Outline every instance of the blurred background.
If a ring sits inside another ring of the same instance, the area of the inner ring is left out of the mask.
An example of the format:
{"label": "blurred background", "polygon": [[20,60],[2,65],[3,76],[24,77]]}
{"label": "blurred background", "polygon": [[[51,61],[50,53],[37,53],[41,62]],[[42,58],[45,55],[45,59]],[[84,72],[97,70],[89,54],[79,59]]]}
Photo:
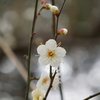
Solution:
{"label": "blurred background", "polygon": [[[67,28],[69,32],[66,36],[59,36],[58,39],[59,42],[62,42],[62,47],[63,47],[67,50],[67,54],[65,58],[63,59],[64,63],[62,61],[61,67],[62,81],[64,97],[64,100],[82,100],[92,94],[96,93],[100,91],[100,0],[66,0],[66,3],[62,12],[61,17],[60,15],[59,28],[57,29],[64,28],[62,27]],[[32,21],[34,13],[34,1],[36,0],[0,0],[0,100],[25,100],[26,79],[25,80],[26,74],[27,64],[26,59],[22,56],[26,54],[27,56],[29,39],[32,26]],[[36,50],[37,46],[41,43],[45,43],[48,39],[53,38],[52,29],[52,15],[50,11],[43,10],[37,20],[35,31],[37,33],[34,38],[33,42],[32,51],[31,68],[31,72],[32,76],[37,76],[39,77],[41,73],[44,69],[46,70],[48,69],[41,66],[37,63],[38,59]],[[48,95],[48,100],[53,100],[56,98],[58,99],[56,100],[60,100],[59,90],[51,90],[49,97]],[[56,1],[56,5],[60,8],[63,0],[54,0]],[[99,96],[92,99],[90,100],[100,100],[100,96]],[[35,88],[34,84],[37,82],[35,80],[32,84],[31,88]],[[40,9],[42,5],[39,2],[39,6],[38,10]],[[50,0],[46,1],[50,2]]]}

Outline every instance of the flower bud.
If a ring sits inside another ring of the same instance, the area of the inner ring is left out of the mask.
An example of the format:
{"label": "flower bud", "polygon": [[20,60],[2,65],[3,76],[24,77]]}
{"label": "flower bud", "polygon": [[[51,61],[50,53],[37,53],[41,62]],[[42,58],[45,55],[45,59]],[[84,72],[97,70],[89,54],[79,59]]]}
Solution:
{"label": "flower bud", "polygon": [[53,14],[58,15],[59,14],[59,10],[57,6],[51,6],[51,9],[50,9]]}
{"label": "flower bud", "polygon": [[66,35],[68,31],[66,28],[63,28],[59,30],[57,34],[60,35]]}
{"label": "flower bud", "polygon": [[47,3],[43,5],[43,8],[47,10],[51,10],[50,9],[52,5],[48,3]]}
{"label": "flower bud", "polygon": [[41,0],[42,1],[40,1],[42,5],[45,1],[46,3],[46,0]]}

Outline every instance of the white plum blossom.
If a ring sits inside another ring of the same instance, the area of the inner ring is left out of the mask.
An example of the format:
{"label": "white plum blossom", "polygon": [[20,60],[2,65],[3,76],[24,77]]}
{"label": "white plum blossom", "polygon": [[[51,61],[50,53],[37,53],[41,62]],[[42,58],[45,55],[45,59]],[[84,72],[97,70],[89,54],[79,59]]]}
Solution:
{"label": "white plum blossom", "polygon": [[65,56],[66,52],[66,50],[64,48],[60,47],[58,47],[56,41],[53,39],[49,39],[44,46],[44,44],[39,45],[37,49],[38,54],[40,55],[39,59],[39,63],[43,66],[45,66],[49,64],[53,67],[58,67],[59,66],[61,62],[61,58]]}
{"label": "white plum blossom", "polygon": [[32,100],[43,100],[44,96],[44,92],[39,88],[35,88],[37,89],[33,90],[31,94]]}
{"label": "white plum blossom", "polygon": [[[36,88],[40,88],[46,91],[48,88],[50,84],[51,80],[48,73],[47,72],[43,72],[41,75],[40,79],[38,81],[36,86],[38,87]],[[57,74],[56,75],[53,81],[52,86],[54,89],[58,88],[58,86],[60,82],[59,83],[59,78]]]}
{"label": "white plum blossom", "polygon": [[48,73],[44,71],[41,75],[40,79],[38,81],[36,86],[38,87],[36,88],[40,88],[46,91],[48,88],[50,84],[50,78]]}

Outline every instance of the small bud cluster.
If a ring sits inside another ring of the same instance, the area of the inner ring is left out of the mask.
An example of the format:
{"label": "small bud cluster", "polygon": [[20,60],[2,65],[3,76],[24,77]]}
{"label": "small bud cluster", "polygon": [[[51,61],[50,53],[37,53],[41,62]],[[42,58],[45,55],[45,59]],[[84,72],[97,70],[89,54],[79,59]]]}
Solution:
{"label": "small bud cluster", "polygon": [[43,5],[43,8],[47,10],[50,10],[54,15],[58,15],[59,14],[59,10],[57,6],[53,5],[49,4],[51,3],[47,3]]}
{"label": "small bud cluster", "polygon": [[[52,5],[49,3],[45,3],[43,6],[44,9],[49,10],[53,13],[51,14],[58,15],[59,15],[59,10],[57,6],[53,5]],[[69,31],[65,28],[61,28],[63,29],[58,30],[57,35],[66,35],[68,32]]]}

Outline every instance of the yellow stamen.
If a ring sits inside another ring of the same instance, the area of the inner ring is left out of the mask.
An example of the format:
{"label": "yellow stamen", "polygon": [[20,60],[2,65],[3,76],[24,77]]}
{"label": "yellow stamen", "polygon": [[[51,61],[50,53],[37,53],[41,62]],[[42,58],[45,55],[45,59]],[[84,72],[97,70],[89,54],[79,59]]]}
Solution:
{"label": "yellow stamen", "polygon": [[42,83],[46,83],[49,79],[49,77],[45,77],[42,81]]}
{"label": "yellow stamen", "polygon": [[49,53],[48,51],[48,56],[53,56],[54,54],[54,52],[50,51]]}

